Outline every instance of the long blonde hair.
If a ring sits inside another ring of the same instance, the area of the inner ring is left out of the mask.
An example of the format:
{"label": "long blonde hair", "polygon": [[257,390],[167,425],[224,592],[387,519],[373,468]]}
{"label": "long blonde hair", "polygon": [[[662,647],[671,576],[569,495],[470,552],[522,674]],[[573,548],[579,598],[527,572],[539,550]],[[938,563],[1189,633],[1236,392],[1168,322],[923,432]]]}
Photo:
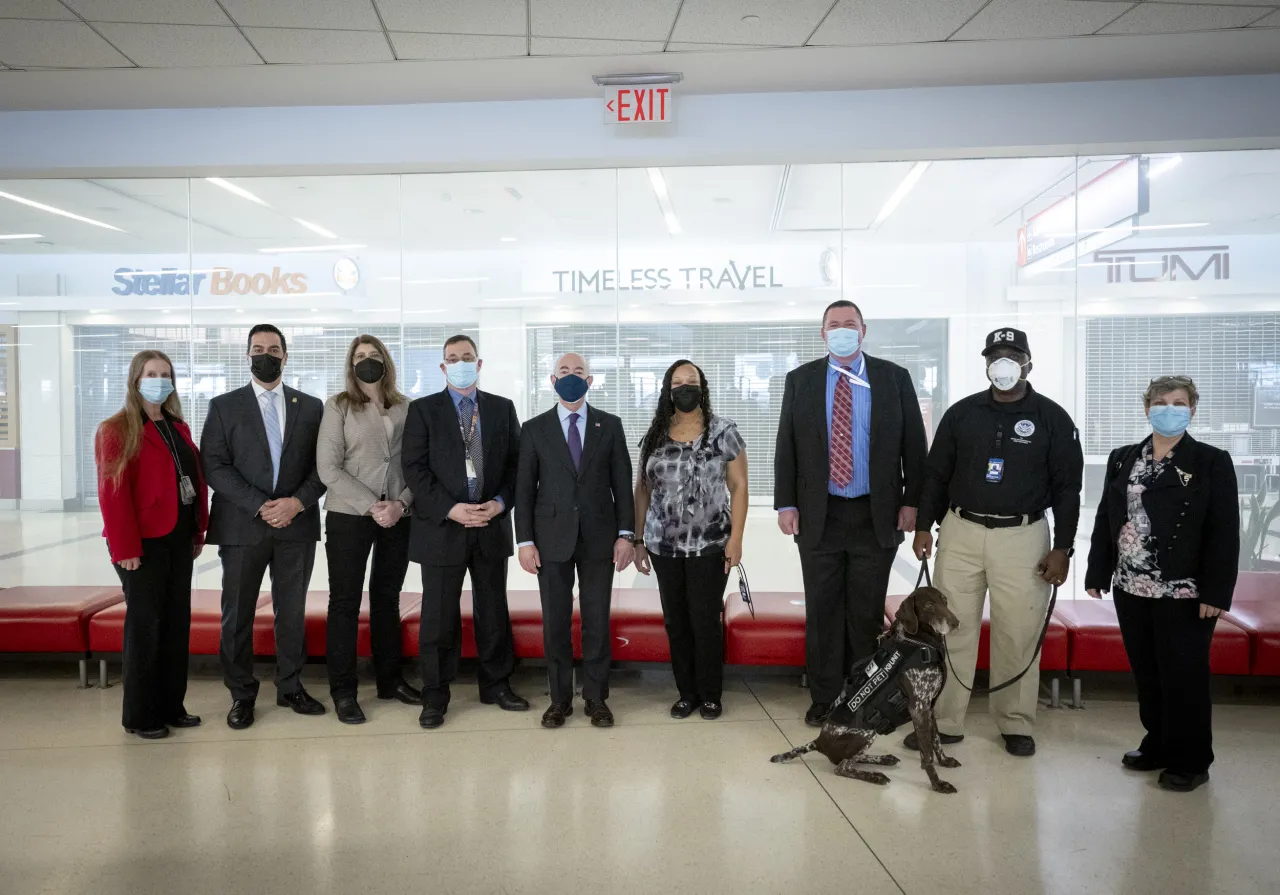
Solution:
{"label": "long blonde hair", "polygon": [[396,386],[396,372],[394,362],[384,343],[373,335],[363,334],[356,337],[349,346],[345,363],[345,390],[337,395],[338,405],[353,406],[357,409],[370,402],[354,372],[353,360],[355,352],[361,344],[372,345],[381,355],[381,361],[384,366],[384,377],[377,383],[384,409],[407,400]]}
{"label": "long blonde hair", "polygon": [[173,363],[164,352],[148,348],[136,354],[130,364],[126,387],[124,408],[101,423],[98,432],[100,440],[111,439],[121,444],[121,450],[106,467],[106,477],[114,484],[118,484],[125,468],[138,453],[142,441],[145,415],[139,385],[146,364],[156,358],[168,365],[171,379],[176,389],[161,405],[164,411],[178,420],[182,419],[180,400],[177,393]]}

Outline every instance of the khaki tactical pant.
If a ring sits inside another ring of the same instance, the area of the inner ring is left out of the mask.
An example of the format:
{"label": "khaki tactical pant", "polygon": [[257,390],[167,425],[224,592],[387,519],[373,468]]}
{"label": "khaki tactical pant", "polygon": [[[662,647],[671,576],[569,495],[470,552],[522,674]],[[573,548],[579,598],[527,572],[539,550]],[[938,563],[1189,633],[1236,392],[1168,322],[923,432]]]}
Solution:
{"label": "khaki tactical pant", "polygon": [[[947,596],[949,607],[959,620],[960,627],[945,638],[955,674],[950,673],[935,708],[939,733],[961,736],[970,694],[960,683],[972,687],[985,599],[990,592],[991,685],[998,685],[1017,675],[1034,658],[1052,587],[1038,576],[1036,568],[1050,548],[1048,524],[1045,519],[1018,527],[990,529],[948,512],[941,525],[933,583]],[[990,696],[990,710],[1002,735],[1030,735],[1036,714],[1039,686],[1038,663],[1017,683]]]}

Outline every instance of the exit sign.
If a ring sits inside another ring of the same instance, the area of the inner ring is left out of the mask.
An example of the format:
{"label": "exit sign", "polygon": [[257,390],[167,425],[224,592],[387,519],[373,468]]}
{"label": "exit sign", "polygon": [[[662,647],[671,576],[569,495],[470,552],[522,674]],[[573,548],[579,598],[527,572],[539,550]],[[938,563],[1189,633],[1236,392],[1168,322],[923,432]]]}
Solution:
{"label": "exit sign", "polygon": [[673,110],[673,98],[670,86],[655,86],[651,87],[611,87],[607,89],[605,97],[605,124],[627,124],[641,122],[667,122],[672,120]]}

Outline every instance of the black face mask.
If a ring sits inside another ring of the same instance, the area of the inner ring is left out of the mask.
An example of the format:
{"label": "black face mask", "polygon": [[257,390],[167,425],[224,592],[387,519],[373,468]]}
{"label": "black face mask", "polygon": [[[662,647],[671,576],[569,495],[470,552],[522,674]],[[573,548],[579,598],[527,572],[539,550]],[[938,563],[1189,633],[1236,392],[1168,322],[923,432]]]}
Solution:
{"label": "black face mask", "polygon": [[270,354],[265,353],[257,355],[250,355],[250,362],[251,371],[255,378],[261,382],[266,383],[274,382],[280,378],[283,363],[282,359]]}
{"label": "black face mask", "polygon": [[354,369],[357,378],[364,383],[373,384],[383,379],[386,367],[382,361],[369,357],[362,360],[355,364]]}
{"label": "black face mask", "polygon": [[691,385],[683,385],[672,389],[672,399],[675,406],[678,410],[684,413],[692,412],[700,406],[702,395],[702,390],[699,386]]}

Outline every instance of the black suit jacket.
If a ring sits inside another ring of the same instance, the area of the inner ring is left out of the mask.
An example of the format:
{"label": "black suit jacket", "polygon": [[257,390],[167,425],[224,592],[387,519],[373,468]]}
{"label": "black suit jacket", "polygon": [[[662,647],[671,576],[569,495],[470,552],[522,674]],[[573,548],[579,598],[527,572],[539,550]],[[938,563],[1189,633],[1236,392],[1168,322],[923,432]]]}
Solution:
{"label": "black suit jacket", "polygon": [[[456,406],[447,389],[411,402],[403,431],[402,462],[405,480],[414,497],[409,558],[424,565],[441,566],[464,564],[467,556],[466,527],[448,518],[448,514],[457,503],[470,503],[466,470],[466,454]],[[521,429],[512,400],[476,389],[476,395],[482,452],[482,493],[476,504],[499,498],[506,509],[478,531],[477,549],[485,558],[504,559],[514,553],[510,517],[514,499]]]}
{"label": "black suit jacket", "polygon": [[543,561],[562,562],[572,559],[581,536],[584,559],[611,559],[619,531],[632,531],[635,523],[631,458],[620,418],[587,404],[581,470],[575,472],[556,406],[527,422],[522,439],[516,490],[515,520],[518,543],[534,542]]}
{"label": "black suit jacket", "polygon": [[[1157,563],[1164,579],[1195,579],[1201,602],[1229,610],[1237,577],[1240,545],[1240,528],[1237,479],[1230,456],[1225,450],[1199,442],[1186,433],[1175,448],[1173,460],[1141,497],[1151,523],[1151,531],[1158,543]],[[1108,459],[1104,488],[1095,520],[1084,587],[1109,590],[1118,559],[1118,536],[1128,517],[1128,478],[1145,442],[1112,450]]]}
{"label": "black suit jacket", "polygon": [[[866,355],[866,371],[871,390],[870,452],[869,464],[871,509],[876,537],[882,546],[890,549],[903,541],[903,533],[897,530],[897,515],[902,506],[918,507],[927,453],[927,440],[916,390],[908,370],[892,362]],[[825,528],[829,477],[829,451],[826,412],[828,358],[824,356],[787,373],[776,443],[774,508],[795,507],[799,510],[798,544],[804,549],[817,548]]]}
{"label": "black suit jacket", "polygon": [[[272,466],[263,416],[251,384],[211,399],[202,433],[201,453],[208,485],[213,492],[207,541],[212,544],[243,545],[257,544],[268,532],[283,540],[320,540],[319,500],[326,490],[316,468],[316,446],[324,405],[319,399],[283,385],[286,413],[280,469],[276,486],[272,488]],[[265,502],[282,497],[296,497],[305,509],[284,529],[274,530],[256,514]]]}

